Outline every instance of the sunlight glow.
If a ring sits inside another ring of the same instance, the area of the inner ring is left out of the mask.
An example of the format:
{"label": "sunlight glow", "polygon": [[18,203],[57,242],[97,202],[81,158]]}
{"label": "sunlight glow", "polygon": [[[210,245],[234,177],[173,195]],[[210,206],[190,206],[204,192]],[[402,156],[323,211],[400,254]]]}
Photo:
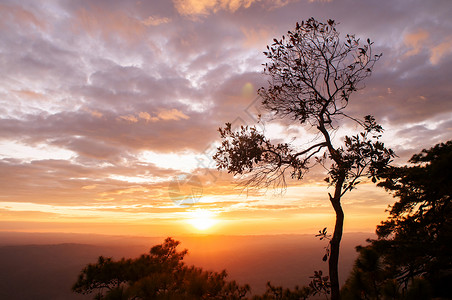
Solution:
{"label": "sunlight glow", "polygon": [[190,217],[188,221],[192,226],[201,231],[205,231],[213,226],[218,223],[218,220],[214,219],[215,215],[213,212],[206,210],[199,209],[194,211],[190,212]]}
{"label": "sunlight glow", "polygon": [[150,184],[164,182],[168,180],[168,178],[166,177],[146,176],[128,176],[112,174],[107,177],[114,180],[116,180],[130,183],[145,184]]}
{"label": "sunlight glow", "polygon": [[47,160],[51,159],[58,160],[69,160],[77,155],[75,152],[65,149],[45,144],[39,144],[35,146],[32,146],[9,140],[4,141],[0,142],[0,158],[10,158],[19,159],[28,162],[35,160]]}
{"label": "sunlight glow", "polygon": [[192,152],[168,153],[159,153],[151,151],[144,151],[139,155],[139,159],[145,162],[153,164],[160,168],[165,169],[179,170],[183,172],[191,172],[198,167],[200,163],[196,158],[196,154]]}

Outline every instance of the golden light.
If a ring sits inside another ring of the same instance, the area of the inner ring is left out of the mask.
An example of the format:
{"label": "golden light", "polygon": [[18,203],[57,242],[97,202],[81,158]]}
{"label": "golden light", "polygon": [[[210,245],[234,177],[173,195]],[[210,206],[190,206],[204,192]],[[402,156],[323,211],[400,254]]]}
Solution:
{"label": "golden light", "polygon": [[192,211],[190,214],[190,218],[188,219],[188,223],[189,223],[194,227],[199,230],[203,231],[208,229],[218,223],[218,220],[215,220],[215,215],[212,211],[197,209],[199,210]]}

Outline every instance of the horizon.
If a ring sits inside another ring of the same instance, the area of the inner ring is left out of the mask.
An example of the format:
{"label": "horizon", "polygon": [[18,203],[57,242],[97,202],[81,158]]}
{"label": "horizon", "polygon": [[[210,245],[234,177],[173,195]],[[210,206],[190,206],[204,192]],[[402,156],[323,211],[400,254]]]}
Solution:
{"label": "horizon", "polygon": [[0,0],[0,253],[0,298],[14,299],[167,298],[183,299],[214,298],[254,299],[324,297],[336,300],[349,297],[382,298],[447,297],[450,273],[450,167],[452,143],[452,9],[451,0],[182,0],[160,1],[124,0]]}

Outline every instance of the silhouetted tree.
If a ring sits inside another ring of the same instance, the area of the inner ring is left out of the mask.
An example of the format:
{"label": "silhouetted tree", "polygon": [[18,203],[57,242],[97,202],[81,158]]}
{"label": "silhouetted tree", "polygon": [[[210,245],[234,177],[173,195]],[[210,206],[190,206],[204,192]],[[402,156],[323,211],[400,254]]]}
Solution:
{"label": "silhouetted tree", "polygon": [[267,282],[266,287],[266,292],[262,295],[256,295],[251,299],[256,300],[304,300],[308,299],[313,296],[320,295],[328,296],[330,293],[330,283],[327,276],[323,276],[322,271],[315,271],[313,276],[309,277],[312,279],[308,286],[300,287],[296,285],[294,289],[284,288],[281,286],[275,286],[270,283],[272,282]]}
{"label": "silhouetted tree", "polygon": [[292,290],[278,286],[274,286],[269,282],[267,282],[265,294],[261,295],[256,295],[251,299],[256,300],[305,300],[309,298],[309,297],[313,295],[312,290],[308,287],[304,287],[300,288],[297,286]]}
{"label": "silhouetted tree", "polygon": [[408,166],[392,168],[383,176],[385,180],[378,185],[393,193],[398,200],[391,208],[389,212],[389,218],[377,227],[378,240],[374,241],[374,247],[385,255],[385,259],[398,268],[396,272],[398,280],[406,284],[412,278],[422,276],[430,282],[437,293],[448,293],[447,282],[452,282],[452,217],[452,141],[439,144],[412,157]]}
{"label": "silhouetted tree", "polygon": [[[270,63],[265,64],[265,72],[271,79],[268,87],[259,88],[258,93],[262,99],[263,107],[276,117],[284,118],[296,124],[308,126],[318,132],[318,138],[302,149],[297,148],[287,143],[273,143],[254,127],[242,126],[239,131],[234,131],[229,123],[219,130],[223,141],[214,157],[219,169],[226,169],[234,175],[241,175],[245,185],[260,187],[284,187],[286,171],[295,179],[302,179],[305,172],[317,164],[321,164],[328,169],[327,182],[334,187],[334,192],[328,196],[337,216],[333,236],[330,241],[329,272],[331,282],[332,300],[339,299],[338,263],[340,242],[342,236],[344,215],[341,205],[341,197],[356,186],[362,176],[371,177],[374,183],[393,156],[393,152],[378,141],[383,128],[370,115],[362,119],[349,115],[345,111],[352,93],[363,87],[362,81],[370,75],[373,67],[381,55],[373,55],[371,49],[372,44],[369,39],[362,45],[354,35],[346,35],[344,42],[340,41],[335,22],[329,19],[327,23],[321,23],[312,18],[296,25],[295,29],[272,44],[264,54],[270,59]],[[364,130],[353,136],[346,136],[341,146],[339,140],[333,140],[334,134],[343,119],[350,119]]]}
{"label": "silhouetted tree", "polygon": [[145,254],[135,259],[123,259],[116,261],[110,258],[99,257],[98,262],[94,264],[88,264],[82,271],[72,289],[78,293],[86,294],[96,292],[95,299],[164,299],[168,300],[191,299],[229,299],[233,300],[244,299],[250,289],[249,285],[240,286],[234,281],[227,281],[227,271],[217,272],[206,271],[201,268],[186,266],[182,261],[188,250],[177,251],[178,241],[168,237],[163,244],[152,247],[149,254]]}
{"label": "silhouetted tree", "polygon": [[359,256],[356,260],[351,273],[341,291],[341,300],[364,299],[398,299],[400,295],[399,291],[399,286],[395,280],[391,277],[392,273],[379,253],[371,246],[364,247],[358,246],[357,249]]}
{"label": "silhouetted tree", "polygon": [[449,285],[452,280],[452,209],[451,201],[452,189],[452,141],[440,144],[413,156],[410,160],[410,165],[399,167],[391,167],[382,175],[383,181],[377,184],[392,192],[398,200],[389,210],[389,218],[377,227],[378,240],[370,240],[370,245],[357,248],[360,253],[353,271],[344,288],[346,299],[362,299],[359,295],[367,295],[366,299],[378,299],[382,296],[389,296],[407,299],[429,299],[433,296],[438,297],[450,297],[450,289]]}

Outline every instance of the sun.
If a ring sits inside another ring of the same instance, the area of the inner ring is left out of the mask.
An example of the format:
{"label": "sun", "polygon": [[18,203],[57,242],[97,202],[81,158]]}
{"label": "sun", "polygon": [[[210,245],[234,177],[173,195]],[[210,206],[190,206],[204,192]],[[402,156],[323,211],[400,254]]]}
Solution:
{"label": "sun", "polygon": [[194,211],[190,212],[190,216],[188,220],[188,221],[192,226],[201,231],[203,231],[207,230],[219,222],[215,219],[215,215],[212,211],[198,209]]}

